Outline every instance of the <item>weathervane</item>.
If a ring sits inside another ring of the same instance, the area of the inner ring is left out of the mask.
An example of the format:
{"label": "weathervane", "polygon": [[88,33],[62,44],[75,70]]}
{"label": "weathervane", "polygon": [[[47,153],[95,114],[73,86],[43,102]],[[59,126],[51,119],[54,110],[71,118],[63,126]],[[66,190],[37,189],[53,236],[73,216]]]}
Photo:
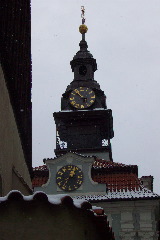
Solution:
{"label": "weathervane", "polygon": [[85,23],[85,10],[84,6],[81,6],[81,11],[82,25],[80,25],[79,30],[79,31],[82,35],[82,40],[85,40],[85,34],[88,30],[87,26],[83,23]]}
{"label": "weathervane", "polygon": [[82,24],[86,23],[85,22],[85,10],[84,6],[81,6],[81,12]]}

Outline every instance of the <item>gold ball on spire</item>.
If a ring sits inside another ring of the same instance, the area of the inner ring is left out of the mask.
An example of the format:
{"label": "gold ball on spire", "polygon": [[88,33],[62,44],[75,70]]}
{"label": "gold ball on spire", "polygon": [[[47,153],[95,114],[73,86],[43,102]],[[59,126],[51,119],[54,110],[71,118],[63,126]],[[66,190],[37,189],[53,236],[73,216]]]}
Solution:
{"label": "gold ball on spire", "polygon": [[87,26],[84,24],[82,24],[81,26],[80,24],[79,31],[82,35],[83,34],[87,32],[88,30]]}

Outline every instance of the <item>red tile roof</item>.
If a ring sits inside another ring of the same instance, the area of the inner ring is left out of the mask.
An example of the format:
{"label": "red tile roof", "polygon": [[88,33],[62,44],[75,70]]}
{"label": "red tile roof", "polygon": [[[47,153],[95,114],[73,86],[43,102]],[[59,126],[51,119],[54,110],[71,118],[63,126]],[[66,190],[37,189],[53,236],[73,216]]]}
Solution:
{"label": "red tile roof", "polygon": [[49,171],[46,165],[42,165],[44,166],[41,166],[33,168],[33,174],[32,185],[33,187],[37,187],[41,186],[47,182],[48,180],[49,175]]}
{"label": "red tile roof", "polygon": [[47,182],[48,181],[48,177],[43,177],[37,176],[39,177],[35,176],[34,176],[32,180],[32,185],[33,187],[37,187],[41,186]]}
{"label": "red tile roof", "polygon": [[117,163],[112,161],[108,161],[101,159],[97,159],[99,158],[95,159],[94,164],[93,162],[93,167],[98,168],[108,168],[118,166],[118,167],[122,167],[129,166],[121,163]]}
{"label": "red tile roof", "polygon": [[140,181],[136,175],[132,173],[118,173],[114,174],[103,174],[92,176],[92,177],[95,182],[102,183],[106,183],[107,189],[108,190],[112,191],[129,190],[137,190],[142,187],[141,186]]}

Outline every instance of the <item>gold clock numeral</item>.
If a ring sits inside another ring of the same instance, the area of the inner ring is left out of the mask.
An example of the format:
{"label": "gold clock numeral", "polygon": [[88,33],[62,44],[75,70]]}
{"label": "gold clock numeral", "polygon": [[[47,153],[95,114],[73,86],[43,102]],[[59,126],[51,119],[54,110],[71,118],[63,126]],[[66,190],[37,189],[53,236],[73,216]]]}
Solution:
{"label": "gold clock numeral", "polygon": [[82,178],[82,176],[78,176],[78,178]]}
{"label": "gold clock numeral", "polygon": [[71,104],[74,105],[77,103],[75,101],[71,101]]}
{"label": "gold clock numeral", "polygon": [[95,94],[94,96],[91,96],[91,98],[95,98]]}
{"label": "gold clock numeral", "polygon": [[75,93],[79,93],[78,89],[75,89],[74,91]]}
{"label": "gold clock numeral", "polygon": [[61,181],[57,183],[59,186],[61,185],[62,181]]}
{"label": "gold clock numeral", "polygon": [[84,108],[84,105],[81,105],[81,108]]}
{"label": "gold clock numeral", "polygon": [[70,97],[71,102],[73,99],[74,101],[74,97],[72,98]]}
{"label": "gold clock numeral", "polygon": [[95,100],[90,100],[90,103],[93,103],[94,101]]}
{"label": "gold clock numeral", "polygon": [[77,183],[81,185],[82,183],[82,181],[78,180]]}
{"label": "gold clock numeral", "polygon": [[63,175],[63,173],[62,172],[58,172],[58,175]]}

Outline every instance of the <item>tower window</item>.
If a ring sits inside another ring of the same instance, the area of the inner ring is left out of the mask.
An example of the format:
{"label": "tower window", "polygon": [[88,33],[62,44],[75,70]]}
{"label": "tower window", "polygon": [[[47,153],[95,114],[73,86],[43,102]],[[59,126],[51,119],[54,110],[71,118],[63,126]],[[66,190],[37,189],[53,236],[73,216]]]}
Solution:
{"label": "tower window", "polygon": [[79,67],[79,74],[83,76],[85,76],[87,72],[87,70],[86,66],[83,65]]}
{"label": "tower window", "polygon": [[106,139],[102,139],[102,146],[108,146],[108,140]]}

